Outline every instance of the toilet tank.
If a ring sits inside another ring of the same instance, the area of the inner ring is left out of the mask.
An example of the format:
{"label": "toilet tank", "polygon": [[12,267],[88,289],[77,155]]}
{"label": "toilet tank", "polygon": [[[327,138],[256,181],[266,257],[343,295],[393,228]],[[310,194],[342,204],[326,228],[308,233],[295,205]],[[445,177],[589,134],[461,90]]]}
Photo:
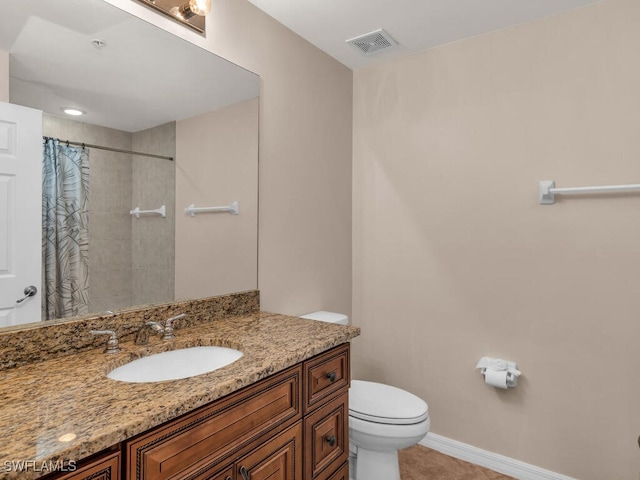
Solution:
{"label": "toilet tank", "polygon": [[332,312],[324,311],[318,311],[300,316],[302,318],[321,321],[337,324],[344,325],[348,325],[349,323],[348,316],[344,314]]}

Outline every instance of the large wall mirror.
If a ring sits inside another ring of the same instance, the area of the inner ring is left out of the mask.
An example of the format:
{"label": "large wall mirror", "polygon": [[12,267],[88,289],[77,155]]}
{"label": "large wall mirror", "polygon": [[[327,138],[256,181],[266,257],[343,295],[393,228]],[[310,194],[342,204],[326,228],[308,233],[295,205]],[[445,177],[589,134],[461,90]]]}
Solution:
{"label": "large wall mirror", "polygon": [[[84,251],[46,251],[43,265],[71,255],[84,266],[86,276],[57,288],[44,272],[39,290],[43,297],[42,317],[4,323],[3,329],[45,321],[127,309],[133,307],[257,289],[258,115],[259,76],[100,0],[18,0],[5,3],[0,20],[0,49],[9,53],[10,103],[43,110],[43,164],[56,155],[72,157],[78,165],[82,160],[80,183],[85,183],[88,228],[81,241]],[[232,206],[237,201],[238,215],[229,212],[185,213],[190,205],[201,208]],[[56,288],[73,291],[69,299],[59,300]],[[71,106],[84,114],[73,118],[62,111]],[[131,210],[151,211],[163,207],[164,215],[152,212],[136,216]],[[52,234],[45,218],[43,225],[45,242]],[[43,178],[43,201],[46,205],[48,179]],[[78,297],[87,304],[78,308]],[[49,142],[54,153],[46,151]]]}

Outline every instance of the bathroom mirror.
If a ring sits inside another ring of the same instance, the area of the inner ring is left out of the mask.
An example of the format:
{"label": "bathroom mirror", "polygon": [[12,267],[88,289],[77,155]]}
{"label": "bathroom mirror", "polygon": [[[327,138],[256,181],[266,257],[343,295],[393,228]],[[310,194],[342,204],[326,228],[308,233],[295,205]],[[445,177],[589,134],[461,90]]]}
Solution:
{"label": "bathroom mirror", "polygon": [[[258,76],[203,49],[123,11],[102,0],[17,0],[5,3],[0,21],[0,49],[9,53],[10,103],[44,110],[43,135],[107,148],[89,148],[89,296],[91,300],[88,314],[120,310],[143,305],[204,297],[257,288]],[[184,209],[193,203],[197,207],[226,206],[238,201],[240,214],[218,213],[187,215]],[[166,214],[131,215],[131,209],[152,210],[164,205]],[[62,109],[70,106],[84,113],[80,118],[66,117]],[[174,160],[129,153],[149,153]]]}

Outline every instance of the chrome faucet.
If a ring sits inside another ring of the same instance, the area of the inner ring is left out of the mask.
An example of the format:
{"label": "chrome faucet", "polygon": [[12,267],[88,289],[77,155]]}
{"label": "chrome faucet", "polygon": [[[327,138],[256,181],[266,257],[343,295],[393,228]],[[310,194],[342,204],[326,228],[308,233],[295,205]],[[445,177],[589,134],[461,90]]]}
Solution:
{"label": "chrome faucet", "polygon": [[91,330],[90,333],[94,335],[110,335],[106,345],[105,353],[110,354],[118,353],[120,350],[118,343],[118,339],[116,333],[111,330]]}
{"label": "chrome faucet", "polygon": [[183,313],[176,316],[170,318],[166,320],[164,329],[164,333],[163,340],[172,340],[176,337],[175,336],[173,332],[174,329],[173,324],[174,321],[185,317],[187,315]]}
{"label": "chrome faucet", "polygon": [[138,328],[134,340],[134,344],[139,345],[146,345],[148,342],[150,329],[160,334],[164,333],[165,329],[158,323],[154,321],[148,321]]}
{"label": "chrome faucet", "polygon": [[160,323],[153,321],[149,321],[145,323],[137,330],[134,342],[137,345],[146,345],[148,342],[149,334],[149,330],[153,330],[153,331],[163,335],[162,339],[166,341],[175,339],[173,322],[186,316],[187,315],[183,313],[170,318],[165,321],[165,326],[163,327]]}

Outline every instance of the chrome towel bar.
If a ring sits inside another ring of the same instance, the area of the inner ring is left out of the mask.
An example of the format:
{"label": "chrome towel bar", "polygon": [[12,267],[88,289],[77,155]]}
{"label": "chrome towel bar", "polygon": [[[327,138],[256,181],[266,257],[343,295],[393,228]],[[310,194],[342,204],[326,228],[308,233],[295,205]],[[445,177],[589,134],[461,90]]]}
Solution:
{"label": "chrome towel bar", "polygon": [[189,205],[185,210],[186,214],[192,217],[194,217],[196,213],[230,213],[234,215],[239,215],[239,201],[234,201],[231,205],[227,206],[215,207],[197,207],[193,204]]}
{"label": "chrome towel bar", "polygon": [[555,188],[555,181],[539,181],[539,203],[544,205],[547,204],[555,204],[555,194],[569,195],[572,194],[576,195],[596,193],[617,193],[640,192],[640,184],[615,185],[597,186],[575,187]]}
{"label": "chrome towel bar", "polygon": [[157,209],[151,210],[142,210],[138,207],[130,211],[130,214],[136,218],[140,218],[140,215],[151,215],[155,214],[159,215],[164,218],[165,216],[166,218],[166,207],[167,206],[163,205]]}

